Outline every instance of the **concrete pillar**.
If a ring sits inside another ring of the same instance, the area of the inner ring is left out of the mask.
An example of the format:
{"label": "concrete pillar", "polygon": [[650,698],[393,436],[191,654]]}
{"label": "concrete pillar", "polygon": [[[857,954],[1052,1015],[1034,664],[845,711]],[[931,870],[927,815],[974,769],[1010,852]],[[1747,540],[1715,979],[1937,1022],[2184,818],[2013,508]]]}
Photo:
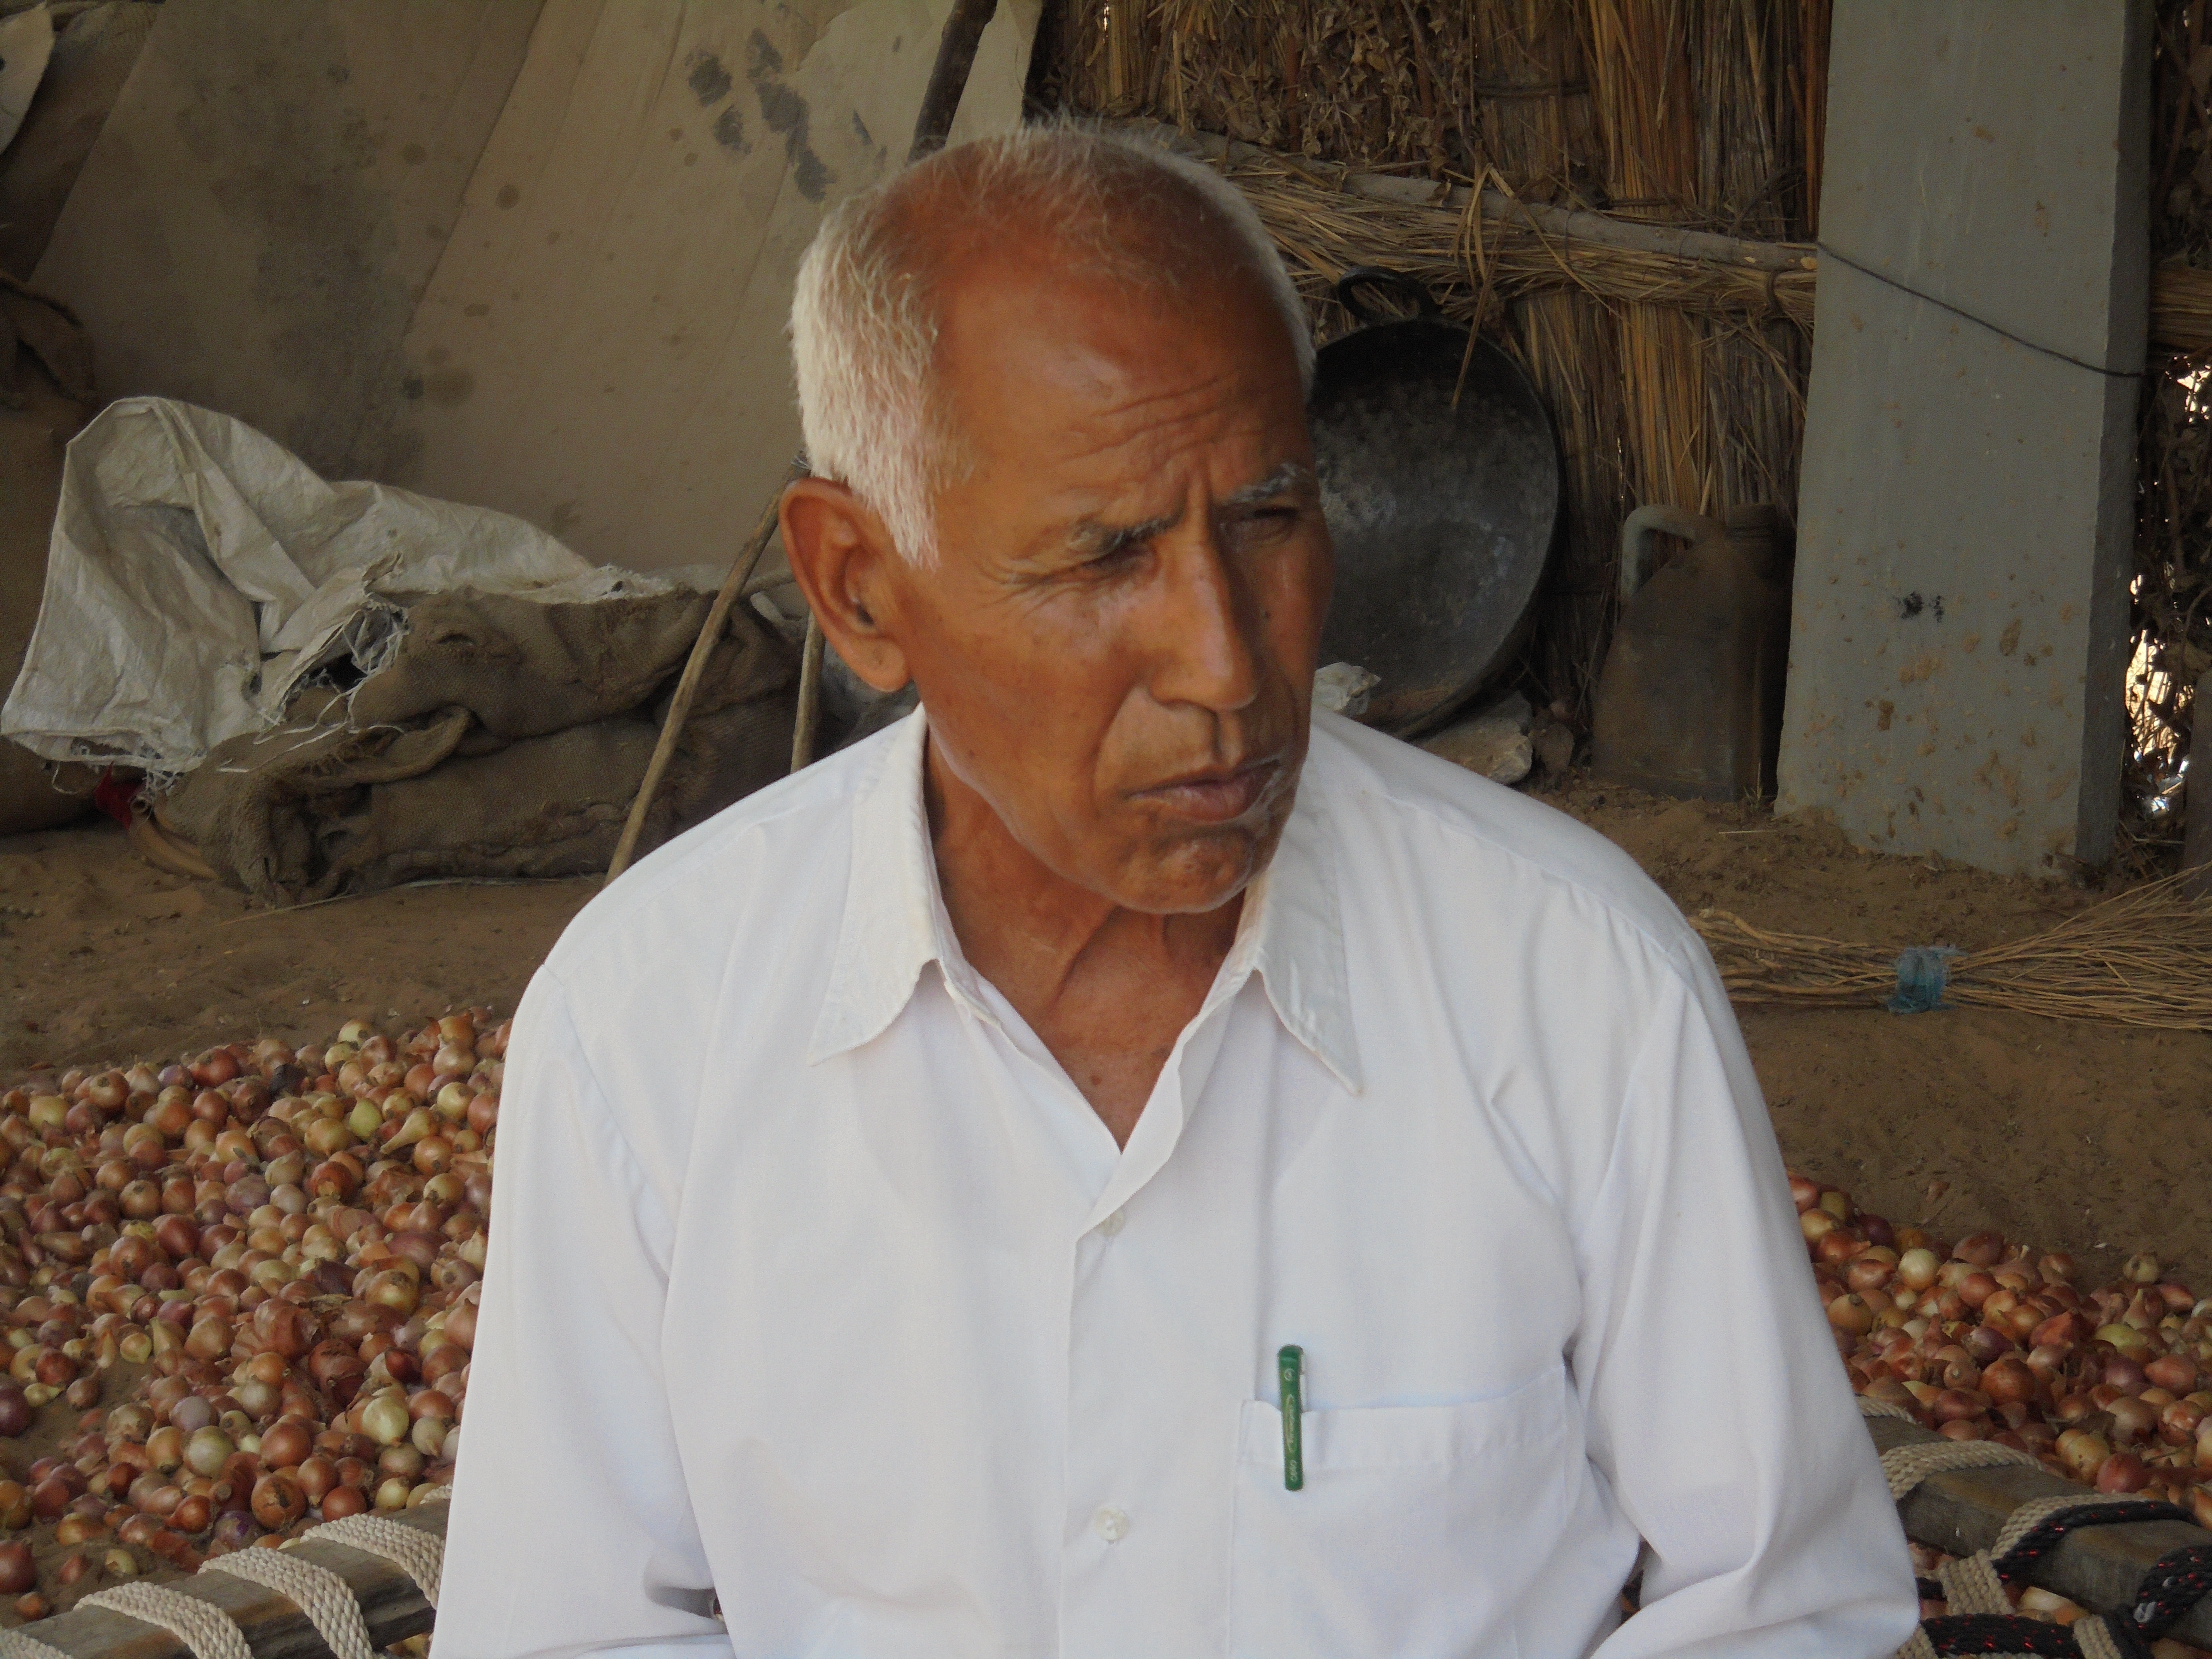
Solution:
{"label": "concrete pillar", "polygon": [[1831,814],[1858,844],[1898,853],[1934,852],[1996,872],[2056,875],[2110,854],[2123,762],[2136,412],[2147,331],[2149,0],[1838,0],[1834,6],[1816,325],[1802,468],[1790,671],[1777,810]]}

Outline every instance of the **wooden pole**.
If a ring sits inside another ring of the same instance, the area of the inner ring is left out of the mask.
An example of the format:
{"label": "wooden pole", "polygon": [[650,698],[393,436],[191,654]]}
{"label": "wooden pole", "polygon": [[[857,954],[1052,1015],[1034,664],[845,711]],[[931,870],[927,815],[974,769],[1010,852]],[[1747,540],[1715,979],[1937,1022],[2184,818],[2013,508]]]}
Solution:
{"label": "wooden pole", "polygon": [[[1992,1546],[2014,1509],[2032,1498],[2063,1496],[2087,1504],[2098,1498],[2094,1491],[2023,1465],[1998,1466],[1930,1475],[1898,1506],[1908,1537],[1958,1557],[1973,1554]],[[2179,1547],[2207,1543],[2206,1530],[2179,1521],[2156,1521],[2091,1528],[2069,1534],[2029,1571],[2028,1581],[2098,1613],[2132,1607],[2145,1573],[2162,1555]],[[1942,1437],[1902,1419],[1868,1419],[1865,1425],[1879,1450],[1936,1441]],[[2179,1642],[2197,1646],[2212,1645],[2212,1601],[2199,1604],[2167,1634]]]}
{"label": "wooden pole", "polygon": [[817,741],[821,702],[820,688],[825,641],[817,620],[810,610],[803,651],[797,715],[794,728],[790,770],[793,774],[812,763]]}
{"label": "wooden pole", "polygon": [[[748,542],[733,562],[707,614],[671,702],[670,708],[611,861],[606,878],[610,882],[621,874],[633,858],[653,800],[684,728],[708,660],[721,639],[732,606],[740,599],[775,530],[781,493],[780,487],[765,507]],[[793,462],[786,482],[805,475],[804,459]]]}
{"label": "wooden pole", "polygon": [[[982,33],[995,15],[998,0],[956,0],[942,33],[907,159],[909,166],[943,148],[969,79]],[[821,708],[820,680],[824,642],[817,620],[810,609],[790,769],[793,774],[812,762],[817,744]]]}
{"label": "wooden pole", "polygon": [[[1960,1557],[1990,1548],[2015,1508],[2030,1499],[2061,1495],[2085,1504],[2098,1501],[2094,1491],[2022,1465],[1940,1473],[1925,1479],[1897,1508],[1909,1538]],[[2208,1542],[2206,1530],[2184,1522],[2154,1521],[2087,1528],[2070,1534],[2029,1570],[2028,1580],[2098,1613],[2124,1612],[2133,1605],[2146,1570],[2172,1549]],[[168,1585],[208,1602],[239,1620],[257,1659],[326,1659],[329,1652],[304,1613],[288,1600],[247,1580],[204,1571]],[[303,1559],[337,1571],[352,1588],[378,1649],[432,1629],[434,1613],[408,1576],[386,1560],[310,1536],[292,1547]],[[80,1659],[192,1659],[168,1632],[96,1607],[71,1611],[38,1624],[32,1633]],[[1878,1451],[1941,1438],[1916,1424],[1896,1419],[1869,1419],[1864,1425]],[[2173,1639],[2194,1646],[2212,1646],[2212,1600],[2187,1614],[2170,1632]],[[449,1507],[442,1499],[388,1517],[442,1539]]]}
{"label": "wooden pole", "polygon": [[[163,1586],[205,1602],[237,1621],[256,1659],[330,1659],[330,1650],[305,1613],[285,1596],[247,1579],[220,1572],[200,1571]],[[362,1609],[372,1645],[379,1650],[433,1629],[434,1611],[411,1578],[389,1561],[349,1547],[310,1537],[290,1547],[290,1553],[343,1577]],[[106,1608],[71,1609],[30,1627],[25,1632],[72,1655],[104,1659],[196,1659],[171,1632]],[[442,1500],[385,1515],[386,1518],[443,1539],[449,1505]]]}

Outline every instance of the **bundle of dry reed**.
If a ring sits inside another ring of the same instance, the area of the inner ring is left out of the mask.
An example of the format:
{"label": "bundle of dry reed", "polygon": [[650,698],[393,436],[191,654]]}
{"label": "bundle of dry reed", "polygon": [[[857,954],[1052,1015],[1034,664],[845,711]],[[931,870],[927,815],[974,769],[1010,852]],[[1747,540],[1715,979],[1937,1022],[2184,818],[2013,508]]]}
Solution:
{"label": "bundle of dry reed", "polygon": [[[2200,872],[2185,873],[2134,889],[2089,908],[2039,934],[1949,957],[1942,994],[1947,1003],[2032,1013],[2051,1018],[2181,1030],[2212,1030],[2212,896],[2199,896],[2191,884]],[[1692,920],[1713,954],[1731,1000],[1740,1004],[1824,1007],[1887,1006],[1900,988],[1899,951],[1762,929],[1729,912],[1706,909]]]}
{"label": "bundle of dry reed", "polygon": [[1572,289],[1604,301],[1757,319],[1775,315],[1810,329],[1817,259],[1811,245],[1760,242],[1524,202],[1495,186],[1481,191],[1334,170],[1208,134],[1182,135],[1160,124],[1134,120],[1127,125],[1211,162],[1250,200],[1304,287],[1320,295],[1350,265],[1380,263],[1424,280],[1447,309],[1470,317],[1492,296],[1510,301],[1530,293]]}
{"label": "bundle of dry reed", "polygon": [[2154,344],[2173,351],[2193,354],[2212,351],[2212,270],[2180,265],[2161,265],[2153,272],[2150,332]]}

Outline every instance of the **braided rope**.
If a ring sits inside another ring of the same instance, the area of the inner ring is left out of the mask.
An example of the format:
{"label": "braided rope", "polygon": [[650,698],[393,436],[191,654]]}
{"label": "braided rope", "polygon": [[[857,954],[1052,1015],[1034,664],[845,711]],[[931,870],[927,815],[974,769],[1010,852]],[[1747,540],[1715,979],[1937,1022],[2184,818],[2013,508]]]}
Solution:
{"label": "braided rope", "polygon": [[1881,1454],[1881,1461],[1893,1499],[1902,1500],[1925,1479],[1941,1473],[2010,1464],[2041,1468],[2040,1462],[2030,1454],[1990,1441],[1940,1441],[1899,1445]]}
{"label": "braided rope", "polygon": [[249,1548],[219,1556],[207,1562],[204,1571],[226,1573],[258,1584],[291,1600],[308,1619],[336,1659],[374,1659],[375,1649],[355,1593],[338,1573],[277,1549]]}
{"label": "braided rope", "polygon": [[1977,1614],[1941,1616],[1925,1620],[1922,1628],[1931,1653],[1939,1656],[1972,1655],[1980,1659],[2081,1659],[2069,1628],[2015,1613],[2004,1615]]}
{"label": "braided rope", "polygon": [[0,1659],[73,1659],[70,1656],[21,1629],[0,1629]]}
{"label": "braided rope", "polygon": [[223,1612],[205,1601],[167,1588],[141,1583],[127,1583],[84,1598],[76,1606],[102,1607],[168,1632],[201,1659],[252,1659],[252,1651],[240,1627]]}
{"label": "braided rope", "polygon": [[2020,1551],[2020,1565],[2048,1549],[2056,1540],[2047,1540],[2042,1548],[2021,1549],[2032,1534],[2055,1518],[2066,1516],[2071,1511],[2103,1508],[2106,1505],[2151,1502],[2137,1494],[2114,1494],[2093,1497],[2061,1494],[2028,1500],[2013,1510],[1988,1551],[1994,1559],[2012,1565],[2011,1559]]}
{"label": "braided rope", "polygon": [[434,1610],[438,1604],[443,1550],[443,1539],[375,1514],[363,1513],[320,1525],[304,1534],[305,1539],[340,1545],[396,1565],[413,1580]]}
{"label": "braided rope", "polygon": [[[2083,1617],[2067,1628],[2045,1625],[2013,1613],[2002,1581],[2019,1577],[2077,1528],[2192,1516],[2173,1504],[2132,1493],[2085,1497],[2066,1494],[2027,1501],[2014,1509],[1989,1550],[1946,1562],[1937,1571],[1937,1588],[1950,1613],[1925,1622],[1895,1659],[1939,1659],[1958,1654],[1994,1656],[2008,1649],[2068,1659],[2148,1659],[2148,1641],[2172,1627],[2212,1585],[2212,1546],[2191,1546],[2169,1553],[2146,1574],[2134,1608],[2126,1614]],[[1936,1441],[1894,1447],[1880,1457],[1894,1500],[1901,1501],[1929,1475],[1957,1470],[2008,1465],[2041,1466],[2033,1455],[1990,1441]],[[1911,1418],[1912,1414],[1893,1405],[1858,1396],[1861,1416]]]}
{"label": "braided rope", "polygon": [[1948,1560],[1937,1569],[1937,1581],[1943,1590],[1941,1598],[1952,1613],[1958,1615],[1984,1614],[2010,1615],[2014,1611],[1997,1572],[1986,1554],[1979,1554]]}
{"label": "braided rope", "polygon": [[1893,1402],[1880,1400],[1864,1395],[1854,1395],[1862,1419],[1890,1418],[1917,1423],[1918,1419],[1911,1411]]}
{"label": "braided rope", "polygon": [[2132,1659],[2142,1650],[2138,1644],[2133,1652],[2123,1648],[2114,1632],[2102,1616],[2087,1616],[2075,1621],[2069,1629],[2083,1659]]}
{"label": "braided rope", "polygon": [[2166,1635],[2212,1588],[2212,1545],[2184,1546],[2160,1557],[2145,1574],[2138,1587],[2136,1604],[2130,1615],[2130,1620],[2145,1638],[2154,1640]]}

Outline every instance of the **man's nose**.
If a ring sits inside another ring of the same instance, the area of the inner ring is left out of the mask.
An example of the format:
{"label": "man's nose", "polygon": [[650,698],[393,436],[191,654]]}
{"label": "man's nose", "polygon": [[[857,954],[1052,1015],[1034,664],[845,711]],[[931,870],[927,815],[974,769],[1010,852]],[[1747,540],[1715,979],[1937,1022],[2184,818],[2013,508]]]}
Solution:
{"label": "man's nose", "polygon": [[1225,714],[1248,706],[1258,696],[1261,621],[1254,594],[1225,553],[1215,530],[1203,517],[1196,526],[1170,536],[1161,566],[1164,580],[1152,635],[1156,658],[1148,690],[1161,704],[1193,704]]}

